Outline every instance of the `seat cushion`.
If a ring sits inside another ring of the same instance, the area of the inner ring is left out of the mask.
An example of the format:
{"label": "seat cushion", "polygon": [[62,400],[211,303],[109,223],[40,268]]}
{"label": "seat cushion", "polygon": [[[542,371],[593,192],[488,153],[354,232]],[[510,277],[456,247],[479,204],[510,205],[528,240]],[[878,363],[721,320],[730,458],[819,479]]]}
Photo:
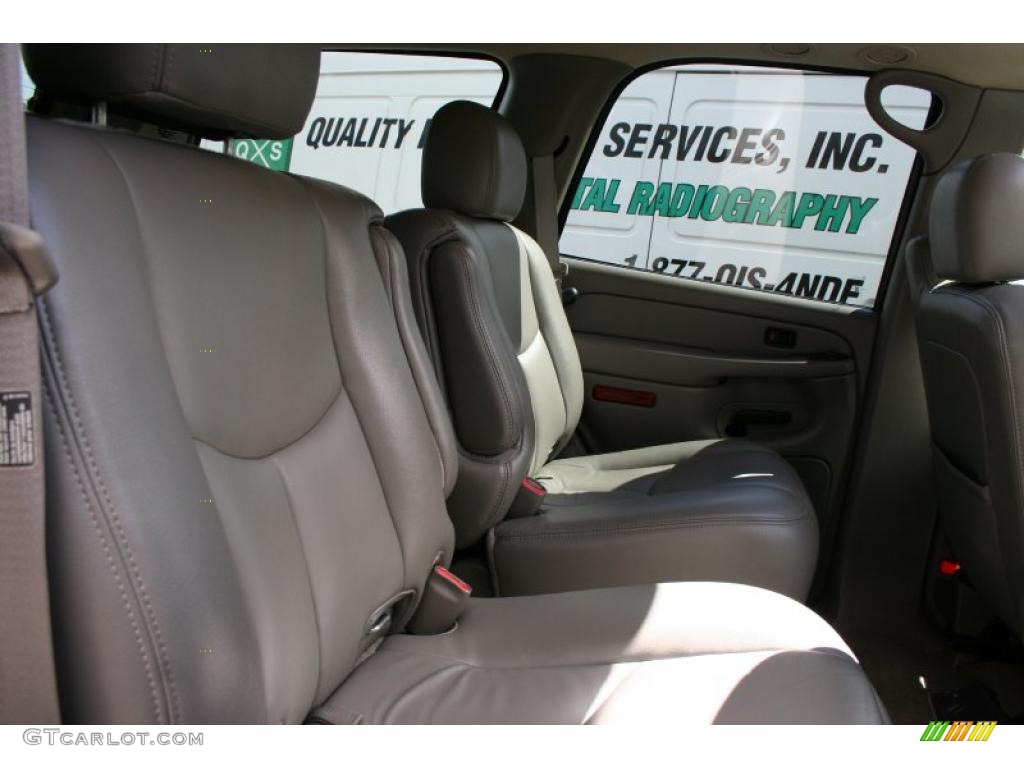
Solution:
{"label": "seat cushion", "polygon": [[795,471],[776,452],[738,439],[681,443],[616,453],[559,460],[547,464],[538,478],[550,492],[539,515],[503,521],[488,538],[497,588],[505,596],[666,581],[718,581],[742,583],[771,589],[802,601],[807,596],[817,559],[818,535],[815,513]]}
{"label": "seat cushion", "polygon": [[546,464],[537,477],[550,494],[598,493],[621,490],[649,493],[661,493],[681,489],[693,489],[717,485],[738,475],[775,475],[781,483],[796,476],[776,452],[746,440],[702,440],[659,445],[624,451],[554,460]]}
{"label": "seat cushion", "polygon": [[327,722],[366,723],[506,723],[547,724],[626,723],[685,725],[718,723],[886,723],[884,708],[846,645],[821,617],[788,598],[764,590],[727,584],[675,583],[526,597],[471,600],[457,627],[447,634],[425,637],[392,635],[314,715]]}

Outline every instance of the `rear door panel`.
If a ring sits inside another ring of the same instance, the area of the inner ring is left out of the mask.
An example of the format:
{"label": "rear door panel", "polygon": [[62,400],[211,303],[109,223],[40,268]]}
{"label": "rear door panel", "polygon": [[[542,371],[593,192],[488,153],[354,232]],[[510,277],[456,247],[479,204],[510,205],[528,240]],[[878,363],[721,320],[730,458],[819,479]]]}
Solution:
{"label": "rear door panel", "polygon": [[[838,505],[841,479],[849,457],[858,399],[870,356],[876,316],[847,308],[821,308],[798,300],[763,297],[710,286],[695,286],[669,277],[572,260],[568,282],[580,295],[566,308],[583,364],[586,392],[581,434],[591,452],[606,452],[679,441],[731,437],[751,439],[780,451],[792,464],[806,484],[824,529],[829,527]],[[601,387],[653,394],[637,406],[603,399]],[[780,338],[792,345],[782,348],[772,343]]]}

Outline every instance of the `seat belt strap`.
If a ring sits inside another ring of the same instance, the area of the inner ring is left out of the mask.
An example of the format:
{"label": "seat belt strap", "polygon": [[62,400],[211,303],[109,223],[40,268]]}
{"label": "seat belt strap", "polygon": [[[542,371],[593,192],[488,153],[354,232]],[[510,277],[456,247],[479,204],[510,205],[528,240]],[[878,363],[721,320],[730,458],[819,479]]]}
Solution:
{"label": "seat belt strap", "polygon": [[561,261],[559,252],[557,214],[558,205],[555,180],[555,165],[553,155],[542,155],[532,159],[531,165],[533,184],[533,207],[536,239],[546,256],[557,284],[561,289],[561,283],[568,271],[568,266]]}
{"label": "seat belt strap", "polygon": [[51,633],[44,530],[45,516],[38,330],[34,300],[56,280],[40,238],[29,230],[24,115],[21,103],[19,46],[6,43],[0,47],[0,267],[0,618],[0,724],[60,723]]}

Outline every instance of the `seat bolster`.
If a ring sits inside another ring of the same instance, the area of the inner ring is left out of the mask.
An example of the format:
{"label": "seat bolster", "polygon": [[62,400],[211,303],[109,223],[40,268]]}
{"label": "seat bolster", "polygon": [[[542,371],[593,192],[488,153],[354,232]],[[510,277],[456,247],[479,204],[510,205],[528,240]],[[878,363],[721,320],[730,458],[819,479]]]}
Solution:
{"label": "seat bolster", "polygon": [[[388,218],[386,224],[402,243],[408,259],[414,307],[437,374],[446,395],[461,448],[470,454],[493,457],[520,445],[532,412],[524,394],[527,388],[517,361],[517,339],[512,339],[506,326],[511,322],[501,314],[505,303],[497,298],[490,263],[481,246],[457,217],[426,211],[409,211]],[[509,243],[515,239],[508,233]]]}
{"label": "seat bolster", "polygon": [[[480,540],[487,530],[503,518],[516,495],[521,479],[528,473],[534,445],[534,421],[523,374],[503,311],[505,304],[496,300],[491,265],[463,217],[432,211],[407,211],[387,218],[386,225],[401,241],[408,262],[414,308],[453,422],[459,455],[459,477],[447,503],[455,527],[457,547],[466,547]],[[487,234],[500,236],[513,246],[516,240],[504,225],[493,224]]]}
{"label": "seat bolster", "polygon": [[457,433],[462,447],[471,453],[486,456],[499,454],[519,444],[527,424],[532,421],[530,406],[524,400],[527,387],[509,340],[493,310],[495,304],[487,262],[479,257],[464,242],[452,241],[439,245],[430,258],[429,271],[446,386]]}
{"label": "seat bolster", "polygon": [[[341,686],[317,714],[328,721],[379,723],[551,723],[620,722],[636,713],[659,709],[656,720],[690,724],[701,722],[885,722],[884,710],[846,645],[822,618],[790,599],[763,590],[727,584],[677,583],[511,598],[472,600],[455,630],[436,636],[393,636]],[[628,700],[644,704],[639,711]]]}
{"label": "seat bolster", "polygon": [[385,288],[391,302],[402,343],[419,393],[437,444],[446,497],[452,493],[458,473],[458,455],[456,439],[449,415],[431,362],[424,345],[414,312],[410,293],[407,263],[400,244],[391,232],[379,226],[371,228],[371,236]]}
{"label": "seat bolster", "polygon": [[487,265],[460,242],[440,244],[431,258],[430,273],[448,400],[462,453],[466,456],[465,481],[457,486],[449,506],[456,527],[458,546],[470,545],[504,517],[515,496],[521,479],[528,473],[533,451],[534,425],[523,374],[500,323],[493,313],[494,302],[490,297],[490,280],[481,274]]}
{"label": "seat bolster", "polygon": [[[539,331],[542,336],[558,380],[558,392],[564,407],[564,421],[561,434],[550,453],[541,457],[538,466],[561,451],[571,438],[579,422],[582,411],[584,398],[584,381],[578,350],[547,258],[539,244],[528,235],[509,225],[509,229],[513,232],[525,257],[524,261],[529,271],[531,295]],[[549,392],[548,397],[555,398],[557,393]]]}

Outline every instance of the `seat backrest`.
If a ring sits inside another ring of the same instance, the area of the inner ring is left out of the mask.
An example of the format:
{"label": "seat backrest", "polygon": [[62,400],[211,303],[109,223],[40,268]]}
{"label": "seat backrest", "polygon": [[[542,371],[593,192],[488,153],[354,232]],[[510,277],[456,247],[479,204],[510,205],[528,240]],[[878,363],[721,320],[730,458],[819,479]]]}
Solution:
{"label": "seat backrest", "polygon": [[929,251],[936,276],[945,282],[921,295],[917,313],[918,338],[932,433],[935,474],[942,524],[966,574],[996,612],[1020,634],[1024,621],[1024,444],[1022,440],[1024,409],[1024,287],[1009,282],[1024,277],[1024,158],[1001,152],[964,161],[950,169],[937,185],[931,205],[928,237],[912,241],[909,256]]}
{"label": "seat backrest", "polygon": [[[400,628],[414,607],[433,563],[451,558],[453,534],[444,509],[443,460],[403,347],[380,268],[400,252],[376,204],[339,186],[278,173],[194,146],[97,126],[30,116],[28,130],[32,219],[60,269],[60,283],[40,302],[46,406],[49,550],[61,700],[65,722],[300,722],[334,691],[387,630]],[[47,103],[106,103],[111,122],[125,115],[201,135],[283,137],[300,130],[316,89],[319,51],[307,46],[79,46],[28,46],[26,63]]]}
{"label": "seat backrest", "polygon": [[459,546],[471,544],[506,515],[524,476],[535,474],[569,440],[578,423],[583,403],[583,381],[579,357],[544,250],[529,236],[509,224],[520,211],[526,191],[527,161],[521,140],[512,125],[497,112],[475,103],[459,101],[446,105],[433,117],[424,148],[422,178],[423,209],[388,216],[387,226],[401,239],[408,259],[414,307],[448,402],[461,454],[459,477],[449,504]]}

